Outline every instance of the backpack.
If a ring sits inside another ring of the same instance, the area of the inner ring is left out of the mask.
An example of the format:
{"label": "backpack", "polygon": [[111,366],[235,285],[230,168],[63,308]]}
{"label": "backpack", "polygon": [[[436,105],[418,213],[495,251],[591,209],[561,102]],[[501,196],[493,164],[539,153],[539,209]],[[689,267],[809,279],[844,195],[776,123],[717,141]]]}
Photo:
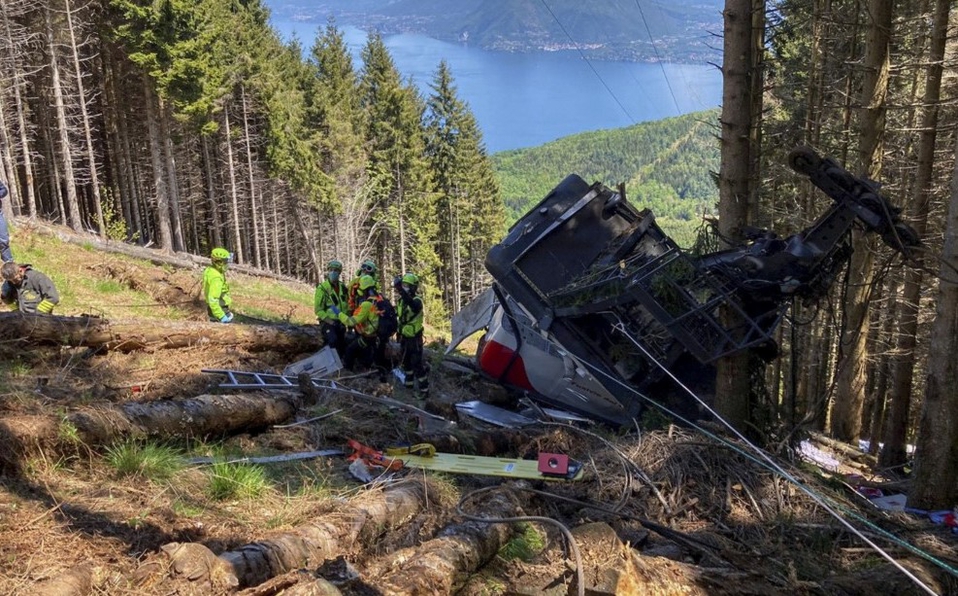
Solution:
{"label": "backpack", "polygon": [[395,334],[398,330],[398,315],[396,310],[392,303],[386,298],[380,295],[376,300],[376,307],[379,318],[378,333],[379,337],[389,337]]}

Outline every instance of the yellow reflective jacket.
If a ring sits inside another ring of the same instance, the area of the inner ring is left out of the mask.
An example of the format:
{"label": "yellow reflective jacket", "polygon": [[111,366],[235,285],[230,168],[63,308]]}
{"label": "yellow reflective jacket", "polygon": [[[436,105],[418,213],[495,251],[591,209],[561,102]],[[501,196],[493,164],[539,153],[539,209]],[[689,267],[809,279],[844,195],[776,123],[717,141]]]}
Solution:
{"label": "yellow reflective jacket", "polygon": [[206,268],[204,272],[202,289],[208,312],[209,317],[217,321],[224,316],[226,311],[230,310],[232,302],[229,286],[226,279],[224,266],[223,270],[211,265]]}

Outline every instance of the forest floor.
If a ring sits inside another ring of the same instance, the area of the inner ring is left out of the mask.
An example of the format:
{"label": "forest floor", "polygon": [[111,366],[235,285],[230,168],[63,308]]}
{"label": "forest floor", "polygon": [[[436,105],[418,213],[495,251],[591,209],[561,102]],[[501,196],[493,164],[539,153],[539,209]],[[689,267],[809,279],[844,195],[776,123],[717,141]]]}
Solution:
{"label": "forest floor", "polygon": [[[658,429],[609,429],[594,425],[539,425],[519,431],[498,428],[458,414],[453,404],[472,399],[507,401],[510,396],[478,375],[442,366],[439,333],[433,338],[432,397],[424,402],[400,385],[365,376],[342,377],[341,385],[371,395],[386,396],[424,408],[455,422],[453,429],[424,430],[414,415],[336,394],[323,395],[286,423],[235,435],[90,446],[77,441],[64,426],[56,443],[23,447],[24,457],[0,476],[0,594],[388,594],[392,593],[531,594],[914,594],[929,593],[844,527],[803,491],[726,443],[668,424]],[[306,355],[199,346],[181,349],[105,352],[0,339],[0,442],[10,428],[44,419],[62,420],[70,411],[133,402],[161,402],[217,393],[221,377],[202,372],[203,368],[275,372]],[[201,270],[159,265],[99,250],[95,241],[76,246],[18,220],[14,235],[16,256],[52,276],[64,295],[57,315],[90,314],[143,322],[205,319],[198,296]],[[380,449],[429,441],[446,451],[475,455],[534,459],[539,452],[563,453],[584,464],[583,478],[576,481],[528,481],[407,469],[382,473],[373,484],[358,481],[341,455],[229,468],[188,463],[195,457],[240,458],[346,448],[349,439]],[[279,544],[288,536],[306,536],[320,524],[332,526],[404,482],[426,494],[416,511],[396,512],[326,550],[325,560],[310,560],[282,575],[226,585],[209,572],[191,572],[169,555],[173,544],[198,544],[215,555],[251,551],[253,545]],[[958,578],[881,534],[885,530],[954,569],[958,564],[958,536],[903,513],[881,512],[848,488],[839,476],[782,455],[777,458],[793,477],[838,505],[852,523],[937,594],[958,593]],[[237,311],[262,319],[311,325],[312,287],[234,273],[229,274]],[[439,566],[450,584],[419,585],[399,572],[427,561],[451,538],[457,554]],[[467,524],[462,512],[481,517],[537,517],[505,524]],[[122,462],[153,447],[156,460],[141,456],[132,467]],[[492,525],[505,529],[497,539],[486,534]]]}

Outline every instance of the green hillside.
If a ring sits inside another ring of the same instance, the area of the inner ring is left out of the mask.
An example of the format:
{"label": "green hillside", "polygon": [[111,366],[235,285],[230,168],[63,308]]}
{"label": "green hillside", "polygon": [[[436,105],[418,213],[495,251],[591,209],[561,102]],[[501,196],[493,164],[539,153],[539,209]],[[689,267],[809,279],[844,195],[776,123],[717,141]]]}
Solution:
{"label": "green hillside", "polygon": [[651,209],[661,224],[683,244],[687,244],[692,230],[698,225],[702,213],[714,213],[719,193],[712,176],[719,166],[719,147],[715,137],[718,111],[711,110],[659,121],[638,124],[631,127],[583,133],[566,137],[538,147],[500,152],[492,156],[505,203],[510,224],[534,205],[568,174],[577,173],[589,182],[600,181],[611,187],[625,182],[627,198],[637,207]]}

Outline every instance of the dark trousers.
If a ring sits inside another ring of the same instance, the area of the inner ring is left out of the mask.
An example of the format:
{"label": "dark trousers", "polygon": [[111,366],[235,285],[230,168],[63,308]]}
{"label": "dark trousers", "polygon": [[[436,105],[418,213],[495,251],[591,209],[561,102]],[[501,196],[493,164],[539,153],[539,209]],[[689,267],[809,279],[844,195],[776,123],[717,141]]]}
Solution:
{"label": "dark trousers", "polygon": [[320,329],[323,336],[325,345],[333,347],[339,355],[341,360],[344,358],[346,346],[346,327],[340,322],[337,321],[333,322],[321,322]]}
{"label": "dark trousers", "polygon": [[420,392],[427,393],[429,386],[428,376],[429,370],[424,361],[423,354],[423,339],[422,332],[412,337],[407,337],[403,336],[401,339],[402,359],[402,365],[405,377],[404,386],[412,388],[414,384],[414,380],[418,382]]}
{"label": "dark trousers", "polygon": [[343,363],[344,367],[350,370],[355,370],[359,367],[364,368],[368,368],[373,365],[374,353],[378,343],[376,336],[368,337],[357,334],[354,338],[349,341],[346,346],[343,357]]}

